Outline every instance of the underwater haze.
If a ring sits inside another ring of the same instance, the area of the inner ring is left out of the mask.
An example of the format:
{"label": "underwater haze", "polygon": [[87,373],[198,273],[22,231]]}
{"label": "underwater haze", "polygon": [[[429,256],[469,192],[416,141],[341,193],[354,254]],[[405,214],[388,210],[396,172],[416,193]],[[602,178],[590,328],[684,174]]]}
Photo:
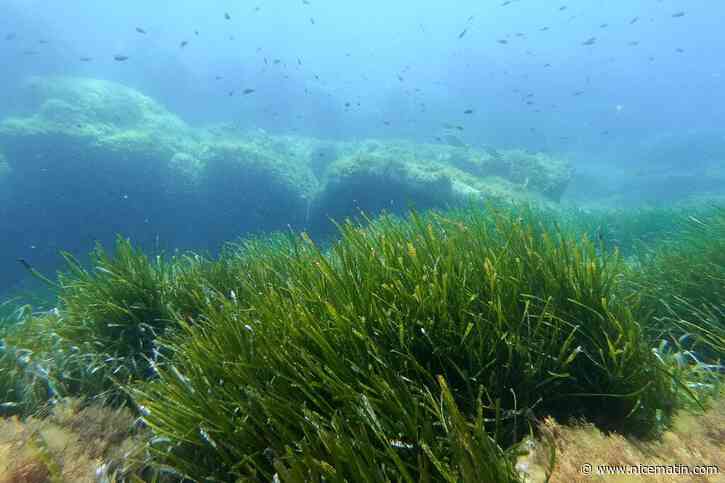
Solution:
{"label": "underwater haze", "polygon": [[592,0],[381,1],[343,2],[328,0],[191,1],[3,0],[0,6],[0,60],[4,76],[0,93],[0,195],[1,293],[17,289],[27,279],[27,264],[45,273],[57,269],[59,249],[80,255],[122,233],[149,250],[184,248],[216,250],[225,242],[247,234],[285,230],[306,230],[321,238],[329,232],[329,221],[368,212],[444,206],[470,197],[520,199],[585,207],[614,207],[681,202],[725,195],[725,57],[724,4],[710,0],[652,0],[599,2]]}

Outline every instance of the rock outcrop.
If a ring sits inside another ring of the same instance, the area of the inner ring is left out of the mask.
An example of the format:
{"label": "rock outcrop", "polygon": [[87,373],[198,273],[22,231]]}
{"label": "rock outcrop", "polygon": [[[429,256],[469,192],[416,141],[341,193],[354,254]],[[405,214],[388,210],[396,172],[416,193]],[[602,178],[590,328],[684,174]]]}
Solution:
{"label": "rock outcrop", "polygon": [[339,219],[365,212],[371,215],[383,209],[394,212],[443,206],[472,198],[528,199],[556,203],[566,187],[572,172],[567,163],[544,154],[514,150],[376,140],[336,142],[299,136],[272,135],[261,130],[242,132],[227,124],[195,129],[150,98],[129,87],[108,81],[79,78],[52,77],[30,79],[29,86],[38,101],[29,116],[10,118],[0,122],[0,150],[6,157],[0,160],[0,192],[7,215],[3,222],[13,226],[17,236],[43,241],[54,248],[74,248],[74,240],[85,249],[91,239],[107,240],[117,232],[128,234],[151,232],[176,244],[197,246],[202,239],[211,247],[247,232],[329,227],[329,218]]}

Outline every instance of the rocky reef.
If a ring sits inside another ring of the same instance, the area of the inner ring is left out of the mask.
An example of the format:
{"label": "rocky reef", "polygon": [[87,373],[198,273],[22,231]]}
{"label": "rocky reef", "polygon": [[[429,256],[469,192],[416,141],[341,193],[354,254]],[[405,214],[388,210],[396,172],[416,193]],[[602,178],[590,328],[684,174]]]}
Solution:
{"label": "rocky reef", "polygon": [[241,131],[227,125],[193,128],[152,99],[131,88],[108,81],[82,78],[53,77],[29,79],[28,86],[37,102],[26,115],[0,121],[0,151],[7,161],[0,160],[0,191],[9,214],[4,220],[27,245],[39,240],[48,241],[49,249],[74,246],[73,240],[108,240],[115,232],[136,233],[152,231],[161,238],[198,246],[203,238],[211,247],[246,232],[304,228],[311,230],[329,228],[329,220],[385,210],[399,213],[412,206],[419,208],[448,205],[468,198],[535,199],[546,203],[558,201],[572,174],[567,163],[544,154],[513,150],[375,140],[336,142],[306,137],[273,135],[260,130]]}

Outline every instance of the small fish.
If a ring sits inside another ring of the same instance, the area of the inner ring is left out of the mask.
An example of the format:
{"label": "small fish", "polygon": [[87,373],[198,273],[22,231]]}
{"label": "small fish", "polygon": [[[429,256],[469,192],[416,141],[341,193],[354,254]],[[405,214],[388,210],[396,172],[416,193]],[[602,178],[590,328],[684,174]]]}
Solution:
{"label": "small fish", "polygon": [[199,35],[199,31],[198,30],[194,30],[195,35],[198,36]]}
{"label": "small fish", "polygon": [[562,11],[563,11],[567,9],[567,6],[563,5],[565,6],[562,6],[557,10]]}
{"label": "small fish", "polygon": [[677,47],[676,52],[680,53],[684,53],[684,49],[680,48],[678,48]]}
{"label": "small fish", "polygon": [[497,41],[500,44],[504,44],[502,45],[508,44],[508,41],[504,39],[501,39]]}
{"label": "small fish", "polygon": [[631,25],[635,23],[640,19],[638,18],[640,17],[636,16],[630,20],[629,24]]}
{"label": "small fish", "polygon": [[302,3],[305,5],[310,5],[310,2],[307,0],[302,0]]}
{"label": "small fish", "polygon": [[575,91],[573,94],[573,96],[579,96],[584,93],[583,92],[583,91]]}
{"label": "small fish", "polygon": [[83,62],[88,62],[92,61],[92,58],[90,57],[80,57],[80,59],[79,60]]}
{"label": "small fish", "polygon": [[50,43],[46,40],[42,39],[38,41],[40,45],[41,44],[46,44]]}
{"label": "small fish", "polygon": [[230,20],[231,18],[230,14],[229,13],[225,13],[224,16],[226,20]]}
{"label": "small fish", "polygon": [[216,80],[218,81],[223,79],[223,77],[221,76],[216,76],[215,79]]}
{"label": "small fish", "polygon": [[603,28],[609,27],[608,26],[608,24],[604,23],[605,24],[602,24],[598,27]]}
{"label": "small fish", "polygon": [[230,97],[234,95],[235,91],[233,90],[231,91],[229,91],[228,96],[230,96]]}
{"label": "small fish", "polygon": [[273,64],[277,65],[278,64],[282,61],[279,59],[274,59],[273,62]]}
{"label": "small fish", "polygon": [[255,92],[255,89],[247,88],[248,89],[244,89],[242,92],[243,95],[247,95]]}
{"label": "small fish", "polygon": [[142,34],[147,34],[147,31],[144,29],[140,27],[136,27],[135,29],[137,33]]}
{"label": "small fish", "polygon": [[316,24],[315,23],[315,22],[314,18],[310,17],[309,20],[312,25]]}
{"label": "small fish", "polygon": [[582,43],[582,45],[589,46],[594,45],[596,42],[596,38],[594,37],[589,38],[589,39]]}
{"label": "small fish", "polygon": [[473,21],[475,17],[472,14],[467,20],[468,24],[469,23]]}
{"label": "small fish", "polygon": [[129,57],[125,55],[115,55],[114,58],[114,60],[120,62],[125,61],[129,59]]}
{"label": "small fish", "polygon": [[545,64],[544,65],[545,69],[547,67],[551,67],[551,64],[549,63]]}
{"label": "small fish", "polygon": [[502,6],[506,6],[512,3],[512,1],[510,0],[508,0],[499,5]]}
{"label": "small fish", "polygon": [[473,114],[474,110],[472,109],[467,109],[462,113],[467,114]]}
{"label": "small fish", "polygon": [[302,62],[300,58],[296,59],[298,60],[298,65],[300,65],[301,67],[302,63]]}
{"label": "small fish", "polygon": [[392,124],[388,121],[386,120],[382,122],[384,123],[383,124],[387,126],[389,126]]}
{"label": "small fish", "polygon": [[549,29],[549,27],[547,26],[540,28],[539,31],[548,31]]}
{"label": "small fish", "polygon": [[466,34],[468,29],[466,27],[458,36],[459,39],[463,38]]}
{"label": "small fish", "polygon": [[404,78],[400,75],[397,75],[397,77],[400,82],[404,82]]}
{"label": "small fish", "polygon": [[188,46],[188,41],[185,40],[181,42],[179,46],[180,48],[184,48],[187,44]]}
{"label": "small fish", "polygon": [[4,40],[8,41],[13,40],[16,38],[16,34],[14,33],[8,33],[4,38]]}
{"label": "small fish", "polygon": [[683,11],[678,12],[671,15],[673,16],[671,17],[676,18],[685,16],[685,12]]}
{"label": "small fish", "polygon": [[635,46],[639,45],[639,41],[630,41],[627,45],[631,46]]}

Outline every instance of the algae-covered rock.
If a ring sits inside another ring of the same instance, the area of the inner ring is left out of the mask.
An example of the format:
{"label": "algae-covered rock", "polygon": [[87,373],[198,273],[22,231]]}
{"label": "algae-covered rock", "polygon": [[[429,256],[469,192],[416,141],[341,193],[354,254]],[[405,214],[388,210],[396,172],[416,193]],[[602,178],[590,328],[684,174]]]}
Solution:
{"label": "algae-covered rock", "polygon": [[60,249],[87,251],[95,240],[112,241],[116,233],[130,234],[138,239],[169,239],[177,233],[187,211],[195,203],[177,195],[189,182],[171,161],[177,153],[189,153],[195,157],[198,147],[193,130],[154,100],[128,87],[108,81],[79,78],[51,77],[31,79],[28,85],[36,101],[29,115],[5,119],[0,124],[0,148],[5,154],[11,170],[8,180],[12,189],[3,226],[15,232],[16,251],[34,247],[32,256],[37,258],[42,250],[49,259]]}
{"label": "algae-covered rock", "polygon": [[376,212],[382,209],[401,211],[410,206],[424,208],[473,199],[494,198],[508,200],[534,199],[544,202],[558,202],[571,176],[571,169],[567,163],[542,153],[529,153],[522,150],[497,151],[491,148],[479,149],[436,144],[420,144],[403,141],[367,141],[353,143],[338,143],[336,151],[339,157],[330,163],[314,166],[313,171],[322,171],[321,191],[315,204],[319,217],[346,216],[361,211]]}
{"label": "algae-covered rock", "polygon": [[[83,176],[90,171],[108,170],[119,176],[135,177],[136,182],[158,185],[163,172],[177,152],[190,152],[196,148],[194,132],[181,120],[152,99],[126,86],[104,80],[67,77],[31,78],[29,85],[38,100],[37,111],[28,117],[6,119],[0,125],[0,143],[7,155],[10,165],[29,176],[37,175],[37,170],[54,171],[58,169],[69,175]],[[154,179],[142,175],[153,173]]]}
{"label": "algae-covered rock", "polygon": [[304,162],[295,162],[295,158],[283,156],[268,150],[253,142],[238,140],[205,145],[201,153],[201,159],[204,166],[200,189],[203,190],[203,197],[217,213],[221,213],[232,218],[242,231],[251,230],[278,229],[288,225],[301,227],[308,216],[308,206],[316,188],[317,180]]}
{"label": "algae-covered rock", "polygon": [[522,184],[530,191],[541,195],[547,199],[558,202],[565,190],[572,176],[572,170],[569,164],[564,161],[542,153],[532,153],[519,149],[509,150],[498,151],[499,155],[493,163],[499,171],[501,177],[515,184]]}
{"label": "algae-covered rock", "polygon": [[249,231],[329,227],[328,218],[340,219],[364,212],[371,215],[383,209],[400,213],[411,207],[418,209],[442,206],[471,198],[532,199],[556,202],[570,178],[567,164],[543,154],[436,144],[372,140],[343,142],[288,135],[273,135],[261,129],[241,130],[231,123],[195,129],[150,98],[129,87],[103,80],[67,77],[34,78],[28,83],[36,102],[29,115],[0,121],[0,148],[7,157],[6,179],[13,191],[3,188],[0,166],[0,194],[11,197],[5,222],[29,239],[18,244],[34,245],[37,239],[53,238],[56,247],[68,247],[68,239],[77,240],[111,239],[115,232],[153,231],[162,237],[198,241],[213,247]]}
{"label": "algae-covered rock", "polygon": [[324,177],[324,187],[317,198],[316,213],[318,217],[342,218],[361,212],[374,213],[384,209],[391,211],[401,211],[411,206],[421,209],[444,204],[453,198],[451,177],[440,166],[430,163],[408,161],[383,150],[375,152],[361,150],[360,152],[337,159],[327,167]]}
{"label": "algae-covered rock", "polygon": [[184,152],[176,152],[169,161],[167,174],[169,175],[169,180],[165,184],[169,186],[169,191],[172,193],[178,190],[178,192],[187,192],[192,191],[198,188],[202,179],[205,167],[205,162],[195,155]]}
{"label": "algae-covered rock", "polygon": [[[19,223],[24,223],[23,211],[32,213],[35,222],[51,228],[43,233],[39,227],[37,238],[58,230],[58,237],[99,238],[104,230],[91,227],[96,223],[108,225],[107,230],[129,232],[146,223],[161,232],[174,235],[183,232],[194,239],[209,238],[217,245],[248,231],[285,229],[288,225],[300,226],[308,216],[317,181],[309,167],[308,159],[318,143],[315,139],[272,136],[260,130],[242,133],[228,126],[218,126],[207,130],[191,127],[152,99],[128,87],[108,81],[79,78],[50,77],[33,79],[28,83],[36,99],[35,109],[29,116],[6,119],[0,123],[0,145],[12,170],[11,182],[15,192],[23,193],[23,200],[16,199],[13,208]],[[71,234],[70,223],[84,232]]]}
{"label": "algae-covered rock", "polygon": [[188,126],[180,119],[154,100],[129,87],[114,82],[96,79],[72,77],[38,77],[28,80],[28,86],[34,93],[37,100],[37,114],[30,119],[38,122],[30,125],[51,130],[63,130],[73,133],[82,132],[98,135],[132,129],[151,131],[165,131],[170,135],[163,137],[177,139],[176,133],[188,130]]}
{"label": "algae-covered rock", "polygon": [[572,174],[569,164],[562,160],[543,153],[534,153],[519,149],[499,150],[489,147],[478,148],[423,144],[418,149],[421,155],[458,169],[462,174],[456,178],[464,178],[484,191],[487,184],[491,191],[502,194],[501,189],[505,186],[511,197],[518,197],[523,192],[552,201],[558,201],[569,182]]}

